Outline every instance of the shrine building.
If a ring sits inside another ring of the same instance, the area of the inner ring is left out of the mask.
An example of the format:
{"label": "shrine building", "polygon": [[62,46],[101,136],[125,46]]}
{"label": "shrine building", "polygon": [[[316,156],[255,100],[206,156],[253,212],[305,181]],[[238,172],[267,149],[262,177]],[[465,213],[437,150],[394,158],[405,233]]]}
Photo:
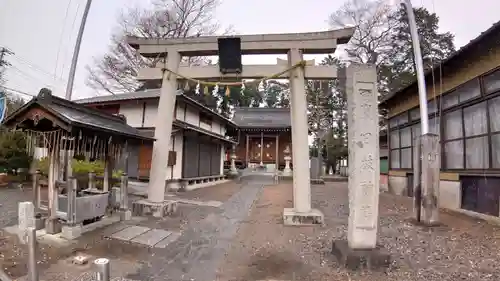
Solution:
{"label": "shrine building", "polygon": [[236,160],[237,164],[245,167],[254,166],[263,166],[270,170],[279,169],[283,169],[285,165],[284,157],[286,148],[291,152],[291,120],[289,108],[270,108],[248,107],[236,108],[232,119],[237,126],[238,136],[238,143],[236,147]]}
{"label": "shrine building", "polygon": [[[291,151],[291,120],[289,108],[269,108],[241,107],[235,108],[232,119],[226,118],[179,91],[177,95],[172,135],[172,143],[170,148],[167,181],[178,180],[186,180],[217,176],[223,174],[223,161],[227,164],[233,148],[235,149],[237,167],[242,168],[253,166],[262,166],[269,170],[282,169],[286,166],[284,159],[286,150]],[[144,91],[83,99],[75,102],[113,114],[121,114],[126,120],[129,125],[138,129],[148,136],[153,137],[154,133],[159,95],[159,89],[153,89]],[[151,166],[153,146],[149,143],[130,147],[128,162],[126,170],[130,178],[148,180]]]}

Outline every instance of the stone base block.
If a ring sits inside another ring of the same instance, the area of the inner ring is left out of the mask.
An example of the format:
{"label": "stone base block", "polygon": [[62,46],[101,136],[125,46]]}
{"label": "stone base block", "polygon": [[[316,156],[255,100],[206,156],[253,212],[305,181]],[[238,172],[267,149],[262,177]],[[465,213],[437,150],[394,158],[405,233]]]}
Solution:
{"label": "stone base block", "polygon": [[322,179],[312,179],[310,180],[311,184],[320,185],[324,185],[325,183],[326,182]]}
{"label": "stone base block", "polygon": [[[277,177],[279,181],[289,182],[293,182],[293,175],[289,175],[281,174],[277,176]],[[325,181],[322,179],[310,179],[310,183],[313,184],[325,184]]]}
{"label": "stone base block", "polygon": [[332,253],[340,264],[345,267],[351,270],[364,270],[362,269],[377,270],[387,268],[391,265],[390,255],[383,248],[379,247],[372,249],[352,249],[348,246],[348,242],[345,240],[337,240],[332,242]]}
{"label": "stone base block", "polygon": [[61,232],[62,230],[62,225],[58,218],[54,219],[48,218],[45,221],[45,229],[47,234],[56,234]]}
{"label": "stone base block", "polygon": [[181,183],[178,181],[171,181],[166,184],[167,191],[180,191],[182,188]]}
{"label": "stone base block", "polygon": [[77,238],[81,236],[83,232],[82,226],[80,225],[69,226],[65,225],[66,226],[62,226],[61,236],[66,239],[68,240],[72,240]]}
{"label": "stone base block", "polygon": [[164,217],[173,214],[177,212],[177,201],[167,200],[160,202],[152,202],[146,199],[136,201],[132,203],[132,214],[135,216],[145,216]]}
{"label": "stone base block", "polygon": [[283,220],[285,225],[299,226],[304,225],[322,225],[324,222],[324,216],[322,212],[316,209],[312,209],[308,212],[298,212],[291,208],[285,208],[283,212]]}
{"label": "stone base block", "polygon": [[348,181],[348,177],[344,177],[339,175],[326,175],[321,177],[325,182],[346,182]]}
{"label": "stone base block", "polygon": [[38,218],[35,218],[35,226],[36,230],[40,230],[44,228],[46,223],[46,218],[42,217]]}
{"label": "stone base block", "polygon": [[131,220],[132,216],[132,212],[129,210],[126,210],[118,212],[120,213],[120,220],[122,221],[126,221]]}
{"label": "stone base block", "polygon": [[414,225],[418,226],[434,228],[435,227],[445,227],[445,225],[443,223],[434,221],[428,222],[421,220],[419,222],[416,218],[412,217],[412,218],[407,219],[408,222]]}

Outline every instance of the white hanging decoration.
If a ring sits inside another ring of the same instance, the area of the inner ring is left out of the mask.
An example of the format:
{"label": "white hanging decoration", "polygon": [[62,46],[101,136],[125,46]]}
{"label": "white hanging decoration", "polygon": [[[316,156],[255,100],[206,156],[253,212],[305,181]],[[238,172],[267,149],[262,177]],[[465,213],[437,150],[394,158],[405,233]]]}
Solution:
{"label": "white hanging decoration", "polygon": [[195,93],[199,95],[200,93],[200,88],[201,90],[200,86],[200,82],[198,81],[196,86]]}
{"label": "white hanging decoration", "polygon": [[219,85],[218,82],[214,88],[214,91],[211,93],[215,94],[213,93],[217,94],[219,91]]}

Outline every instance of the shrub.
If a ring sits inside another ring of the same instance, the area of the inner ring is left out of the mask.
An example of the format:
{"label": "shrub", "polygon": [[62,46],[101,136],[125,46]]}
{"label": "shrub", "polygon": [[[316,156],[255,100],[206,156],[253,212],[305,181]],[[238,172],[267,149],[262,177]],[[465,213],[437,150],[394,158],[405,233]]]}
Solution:
{"label": "shrub", "polygon": [[[87,175],[91,172],[95,172],[97,176],[103,176],[104,172],[105,166],[103,161],[88,161],[73,159],[72,161],[73,175],[77,177],[82,177]],[[39,170],[43,175],[48,175],[49,166],[49,162],[48,157],[44,157],[35,163],[35,168]],[[116,170],[112,172],[112,177],[117,179],[121,177],[122,171],[120,170]]]}
{"label": "shrub", "polygon": [[25,135],[21,132],[9,131],[4,128],[0,128],[0,172],[5,172],[10,173],[13,171],[17,172],[18,169],[28,169],[31,162],[31,158],[28,154],[26,150],[26,142]]}

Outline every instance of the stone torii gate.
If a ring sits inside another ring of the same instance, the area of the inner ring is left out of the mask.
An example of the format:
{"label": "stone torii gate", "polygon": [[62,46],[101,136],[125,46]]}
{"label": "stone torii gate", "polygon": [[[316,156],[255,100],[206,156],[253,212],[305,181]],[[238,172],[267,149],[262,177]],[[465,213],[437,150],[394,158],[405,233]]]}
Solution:
{"label": "stone torii gate", "polygon": [[[236,36],[240,42],[239,56],[249,54],[288,54],[288,62],[279,61],[274,65],[244,65],[238,74],[221,74],[219,66],[180,66],[182,56],[212,56],[219,55],[218,37],[203,37],[179,39],[147,39],[132,37],[128,38],[128,43],[144,56],[156,58],[166,57],[165,65],[139,70],[138,80],[162,80],[161,95],[158,107],[152,163],[148,193],[148,202],[161,205],[164,200],[167,159],[175,104],[175,95],[179,81],[184,77],[205,81],[216,81],[223,77],[225,82],[229,79],[258,79],[279,73],[303,61],[303,54],[329,54],[334,52],[338,44],[346,44],[354,33],[354,27],[331,31],[310,33],[248,35]],[[349,99],[349,138],[350,172],[349,191],[350,196],[349,247],[354,248],[375,248],[377,227],[379,182],[378,121],[376,79],[375,67],[363,65],[351,65],[345,71],[346,92]],[[283,210],[284,223],[289,225],[322,224],[324,219],[321,211],[311,208],[311,194],[309,164],[307,105],[305,87],[305,79],[328,80],[337,78],[339,70],[334,66],[309,65],[307,63],[283,74],[279,78],[290,80],[291,94],[292,144],[293,170],[293,207]],[[371,238],[366,239],[367,232]]]}

